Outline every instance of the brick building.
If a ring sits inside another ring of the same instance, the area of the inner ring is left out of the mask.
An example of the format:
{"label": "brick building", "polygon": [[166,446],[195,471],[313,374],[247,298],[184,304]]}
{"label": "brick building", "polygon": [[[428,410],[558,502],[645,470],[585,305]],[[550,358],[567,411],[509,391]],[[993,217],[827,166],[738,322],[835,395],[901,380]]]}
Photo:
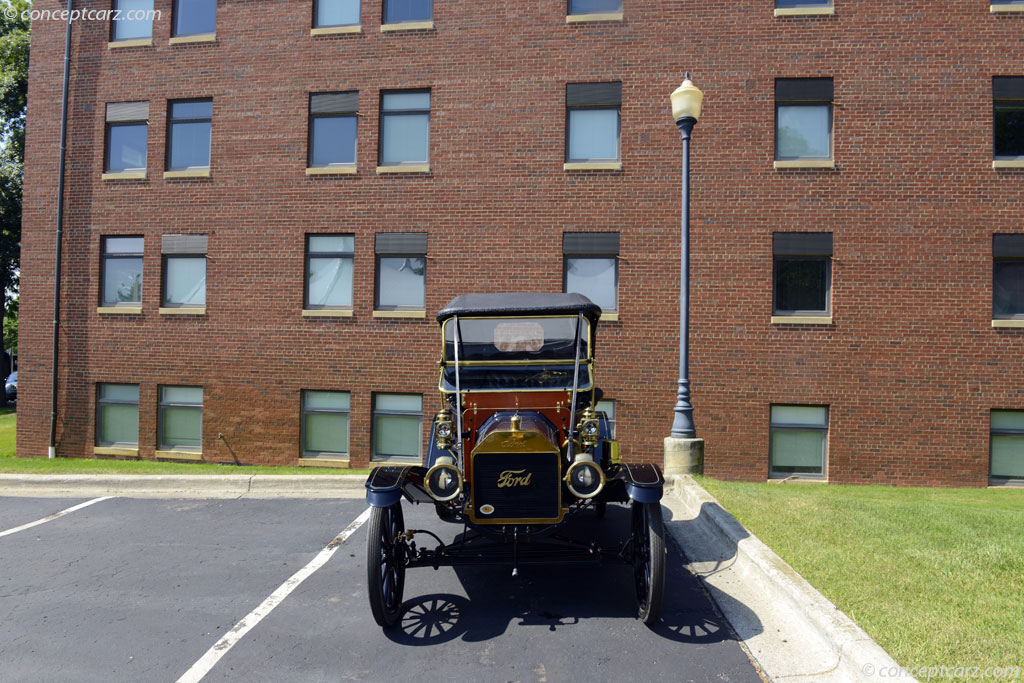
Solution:
{"label": "brick building", "polygon": [[[114,8],[156,10],[149,18],[73,22],[59,376],[58,455],[188,459],[221,462],[365,466],[372,458],[417,457],[435,410],[439,333],[432,316],[455,294],[478,291],[584,291],[608,310],[599,333],[598,381],[613,406],[625,458],[660,461],[673,416],[678,345],[680,143],[668,97],[688,69],[706,97],[693,140],[691,377],[698,435],[706,439],[707,475],[754,480],[797,474],[836,482],[979,486],[1024,479],[1024,16],[1021,0],[792,1],[676,2],[645,0],[428,1],[412,0],[114,0]],[[18,455],[47,455],[59,126],[65,24],[40,18],[33,23],[22,254]],[[75,0],[76,9],[110,9],[110,0]],[[60,10],[58,0],[36,0],[35,10]]]}

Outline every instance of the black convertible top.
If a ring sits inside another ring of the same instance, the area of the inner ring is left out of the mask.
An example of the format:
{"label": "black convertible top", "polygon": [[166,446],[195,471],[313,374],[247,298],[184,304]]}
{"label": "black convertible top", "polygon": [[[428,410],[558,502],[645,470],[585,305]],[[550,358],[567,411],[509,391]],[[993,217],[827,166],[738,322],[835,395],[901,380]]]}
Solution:
{"label": "black convertible top", "polygon": [[487,294],[468,294],[457,296],[437,314],[437,322],[442,322],[456,315],[463,316],[504,316],[527,315],[577,315],[581,313],[593,323],[600,317],[601,311],[600,307],[585,296],[578,294],[552,293],[489,293]]}

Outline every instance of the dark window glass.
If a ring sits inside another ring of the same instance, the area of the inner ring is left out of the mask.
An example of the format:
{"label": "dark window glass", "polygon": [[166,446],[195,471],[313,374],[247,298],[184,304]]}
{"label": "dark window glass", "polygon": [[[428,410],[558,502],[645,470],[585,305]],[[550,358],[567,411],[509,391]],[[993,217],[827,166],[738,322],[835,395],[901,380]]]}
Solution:
{"label": "dark window glass", "polygon": [[196,168],[210,168],[210,146],[212,122],[212,100],[187,101],[172,102],[170,106],[168,137],[168,170],[182,170]]}
{"label": "dark window glass", "polygon": [[995,259],[993,266],[993,317],[998,318],[1024,318],[1024,259]]}
{"label": "dark window glass", "polygon": [[612,13],[622,11],[622,0],[569,0],[569,7],[568,11],[569,15],[603,13]]}
{"label": "dark window glass", "polygon": [[825,461],[827,449],[828,421],[828,408],[820,406],[787,406],[777,405],[771,407],[770,430],[770,472],[774,475],[788,476],[792,475],[823,476],[825,472]]}
{"label": "dark window glass", "polygon": [[307,235],[306,286],[305,309],[345,309],[352,308],[354,239],[354,235]]}
{"label": "dark window glass", "polygon": [[311,167],[319,167],[335,165],[350,165],[355,163],[357,131],[357,118],[355,114],[345,115],[315,115],[311,117],[310,152],[309,163]]}
{"label": "dark window glass", "polygon": [[384,0],[384,16],[383,23],[387,24],[411,22],[420,22],[432,20],[432,0]]}
{"label": "dark window glass", "polygon": [[147,39],[152,37],[153,11],[153,0],[114,0],[114,15],[112,19],[112,41]]}
{"label": "dark window glass", "polygon": [[776,0],[775,6],[778,8],[792,8],[815,7],[827,7],[832,5],[832,0]]}
{"label": "dark window glass", "polygon": [[174,29],[173,33],[174,37],[209,34],[213,34],[216,30],[216,16],[217,4],[216,0],[175,0],[174,11]]}
{"label": "dark window glass", "polygon": [[148,124],[144,122],[130,122],[128,123],[108,123],[107,128],[107,135],[108,147],[106,168],[108,172],[135,171],[144,171],[146,167]]}
{"label": "dark window glass", "polygon": [[1024,100],[1007,100],[994,103],[994,153],[996,157],[1024,157]]}
{"label": "dark window glass", "polygon": [[319,28],[356,25],[360,24],[360,17],[361,5],[360,0],[315,0],[314,27]]}
{"label": "dark window glass", "polygon": [[775,312],[780,313],[791,313],[802,312],[827,313],[829,305],[828,298],[829,289],[830,261],[829,257],[795,257],[775,256]]}
{"label": "dark window glass", "polygon": [[103,239],[101,306],[117,306],[121,305],[136,306],[141,304],[141,295],[144,239],[140,237],[108,237]]}
{"label": "dark window glass", "polygon": [[380,149],[380,165],[425,164],[429,159],[430,91],[406,91],[382,93],[381,104]]}

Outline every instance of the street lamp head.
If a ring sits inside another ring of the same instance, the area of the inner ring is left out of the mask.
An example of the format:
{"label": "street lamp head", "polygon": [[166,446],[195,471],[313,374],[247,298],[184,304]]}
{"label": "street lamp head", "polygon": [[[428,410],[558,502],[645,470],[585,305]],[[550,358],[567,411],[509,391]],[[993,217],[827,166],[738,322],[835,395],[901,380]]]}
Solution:
{"label": "street lamp head", "polygon": [[694,85],[690,79],[689,72],[686,72],[684,82],[671,95],[672,110],[674,119],[678,122],[684,119],[691,119],[695,122],[700,116],[703,97],[702,91]]}

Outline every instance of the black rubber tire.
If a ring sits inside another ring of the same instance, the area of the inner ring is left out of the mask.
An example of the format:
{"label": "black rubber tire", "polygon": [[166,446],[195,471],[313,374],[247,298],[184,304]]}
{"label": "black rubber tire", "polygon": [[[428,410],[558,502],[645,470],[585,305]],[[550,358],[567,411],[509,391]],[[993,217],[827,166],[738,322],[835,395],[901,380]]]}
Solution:
{"label": "black rubber tire", "polygon": [[401,617],[405,575],[405,563],[404,544],[395,543],[397,538],[405,529],[401,503],[399,502],[388,507],[372,509],[368,525],[367,550],[367,573],[369,602],[374,619],[382,628],[393,628],[399,621]]}
{"label": "black rubber tire", "polygon": [[632,505],[632,529],[634,548],[634,580],[638,609],[638,617],[646,625],[651,626],[659,620],[662,607],[664,594],[666,553],[665,548],[665,533],[660,502],[642,503],[634,501]]}

